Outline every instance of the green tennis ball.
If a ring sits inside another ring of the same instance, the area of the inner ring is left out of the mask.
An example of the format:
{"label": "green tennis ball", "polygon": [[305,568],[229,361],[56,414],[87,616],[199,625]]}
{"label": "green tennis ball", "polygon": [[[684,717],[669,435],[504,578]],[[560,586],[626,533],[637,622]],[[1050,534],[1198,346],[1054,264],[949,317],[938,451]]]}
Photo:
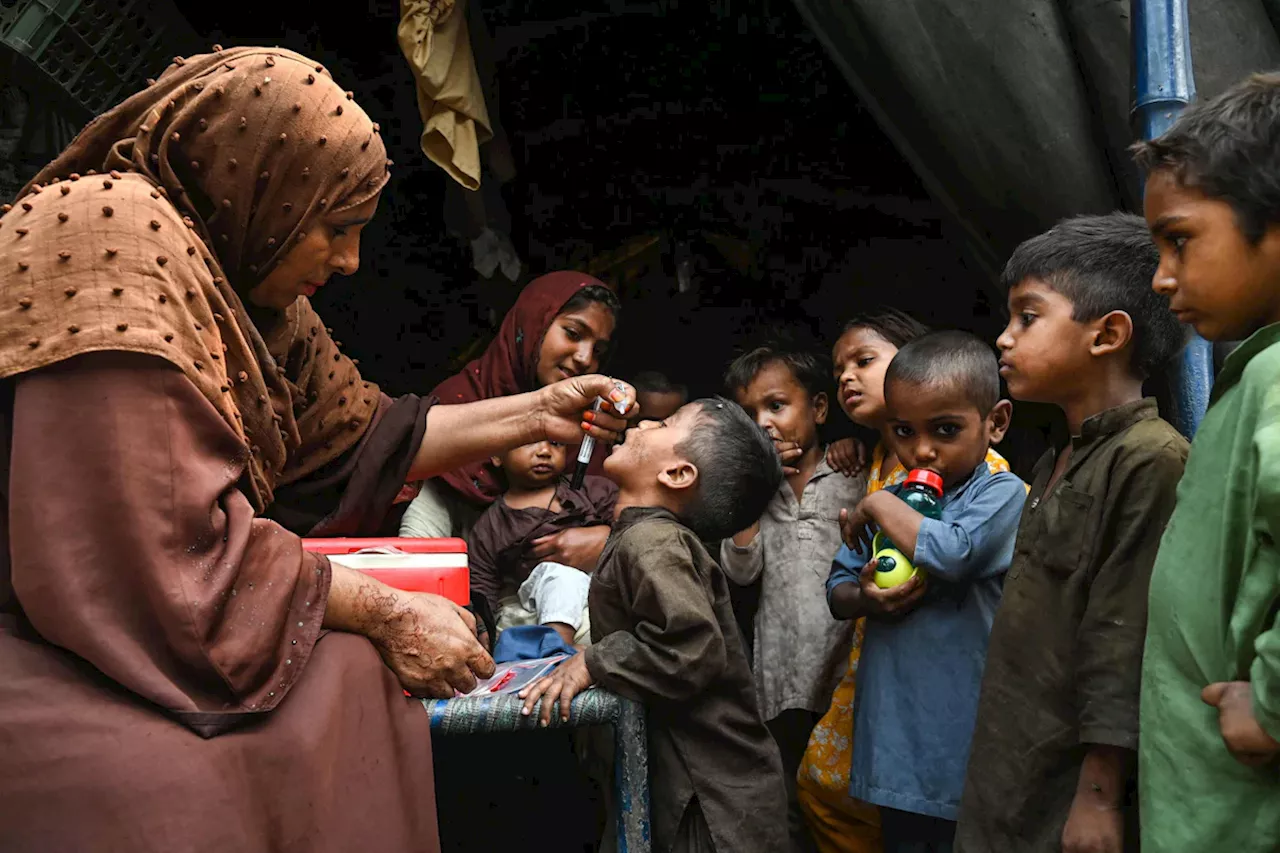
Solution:
{"label": "green tennis ball", "polygon": [[888,589],[896,587],[908,581],[917,574],[917,570],[903,553],[895,549],[887,549],[876,553],[877,567],[874,578],[876,585],[882,589]]}

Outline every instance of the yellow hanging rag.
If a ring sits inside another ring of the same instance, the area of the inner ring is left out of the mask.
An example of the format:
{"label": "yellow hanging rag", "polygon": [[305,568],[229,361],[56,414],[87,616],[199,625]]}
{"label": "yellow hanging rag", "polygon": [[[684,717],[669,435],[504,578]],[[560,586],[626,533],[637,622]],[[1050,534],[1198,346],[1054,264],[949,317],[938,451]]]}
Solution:
{"label": "yellow hanging rag", "polygon": [[492,128],[472,50],[463,0],[401,0],[401,18],[398,30],[398,42],[414,74],[418,104],[424,124],[420,145],[424,153],[467,190],[478,190],[481,180],[479,146],[492,138]]}

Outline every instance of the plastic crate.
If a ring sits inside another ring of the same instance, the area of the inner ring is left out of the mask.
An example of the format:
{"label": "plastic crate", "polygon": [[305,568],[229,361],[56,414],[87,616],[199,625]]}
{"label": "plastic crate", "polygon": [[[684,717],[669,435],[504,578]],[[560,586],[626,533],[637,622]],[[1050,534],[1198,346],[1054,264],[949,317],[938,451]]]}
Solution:
{"label": "plastic crate", "polygon": [[0,19],[0,43],[15,55],[19,69],[14,79],[21,87],[54,92],[77,120],[84,121],[109,108],[145,85],[145,80],[162,72],[176,55],[198,50],[199,40],[169,0],[17,0]]}

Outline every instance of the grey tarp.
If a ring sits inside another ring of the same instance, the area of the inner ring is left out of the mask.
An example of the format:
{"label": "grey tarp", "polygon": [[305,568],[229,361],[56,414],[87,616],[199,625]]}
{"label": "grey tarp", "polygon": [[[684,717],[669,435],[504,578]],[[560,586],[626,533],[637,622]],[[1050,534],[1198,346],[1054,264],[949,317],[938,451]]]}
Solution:
{"label": "grey tarp", "polygon": [[[973,257],[988,275],[996,273],[1015,244],[1067,214],[1139,208],[1140,186],[1124,148],[1132,141],[1129,0],[794,0],[848,80],[936,198],[963,228]],[[1280,22],[1280,0],[1189,0],[1195,80],[1200,95],[1213,95],[1251,71],[1280,68],[1280,42],[1273,22]]]}

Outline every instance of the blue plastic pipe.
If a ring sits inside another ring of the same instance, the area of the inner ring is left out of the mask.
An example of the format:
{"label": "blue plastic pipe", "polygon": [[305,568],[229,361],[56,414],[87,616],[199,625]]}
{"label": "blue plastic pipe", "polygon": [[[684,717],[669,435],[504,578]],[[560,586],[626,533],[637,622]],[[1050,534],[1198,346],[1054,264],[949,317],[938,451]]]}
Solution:
{"label": "blue plastic pipe", "polygon": [[[1187,7],[1187,0],[1131,0],[1131,12],[1135,86],[1136,90],[1135,111],[1145,138],[1152,139],[1164,133],[1195,95]],[[1209,342],[1193,333],[1183,353],[1174,398],[1173,423],[1186,437],[1193,437],[1206,411],[1213,379],[1213,349]]]}

